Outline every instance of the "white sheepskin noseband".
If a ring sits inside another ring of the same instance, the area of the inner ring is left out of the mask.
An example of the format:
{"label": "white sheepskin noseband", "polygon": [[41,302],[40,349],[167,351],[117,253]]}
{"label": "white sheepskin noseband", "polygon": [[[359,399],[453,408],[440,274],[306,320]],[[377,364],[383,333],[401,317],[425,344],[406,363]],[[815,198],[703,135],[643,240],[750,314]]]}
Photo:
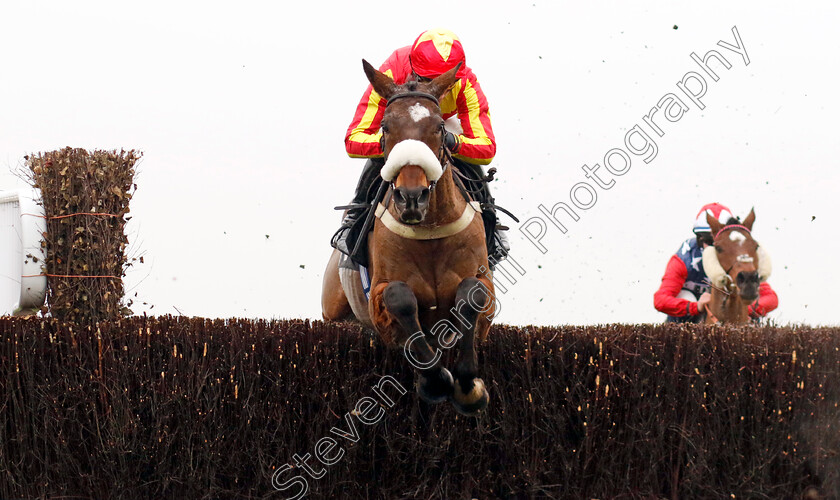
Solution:
{"label": "white sheepskin noseband", "polygon": [[[702,262],[705,273],[712,283],[716,286],[722,287],[725,283],[726,275],[725,271],[720,264],[717,256],[717,252],[714,246],[707,246],[702,253]],[[769,277],[772,271],[772,263],[769,255],[763,247],[759,246],[756,251],[756,256],[758,260],[758,273],[760,281],[766,281]]]}
{"label": "white sheepskin noseband", "polygon": [[763,247],[759,246],[756,251],[756,255],[758,259],[758,272],[760,281],[766,281],[769,277],[772,271],[772,263],[769,254],[765,251]]}
{"label": "white sheepskin noseband", "polygon": [[392,148],[384,165],[381,170],[381,175],[382,179],[388,182],[392,182],[396,177],[401,169],[407,165],[417,165],[423,169],[427,178],[431,182],[436,182],[441,176],[443,171],[440,162],[432,150],[424,143],[420,141],[412,139],[406,139],[398,143]]}
{"label": "white sheepskin noseband", "polygon": [[727,274],[720,264],[717,255],[717,249],[712,245],[705,247],[702,253],[702,262],[703,268],[707,276],[713,285],[717,287],[724,287]]}

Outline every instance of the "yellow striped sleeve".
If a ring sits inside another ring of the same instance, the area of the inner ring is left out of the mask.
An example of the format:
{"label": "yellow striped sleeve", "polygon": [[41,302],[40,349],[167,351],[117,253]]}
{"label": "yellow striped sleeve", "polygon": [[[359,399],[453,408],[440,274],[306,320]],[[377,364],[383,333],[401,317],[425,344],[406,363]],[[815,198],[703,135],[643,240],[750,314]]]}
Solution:
{"label": "yellow striped sleeve", "polygon": [[[464,92],[468,109],[469,122],[473,133],[473,138],[464,136],[462,139],[464,143],[480,146],[486,146],[491,144],[491,140],[485,130],[483,124],[480,119],[480,106],[477,93],[468,80]],[[485,114],[490,119],[489,111]]]}

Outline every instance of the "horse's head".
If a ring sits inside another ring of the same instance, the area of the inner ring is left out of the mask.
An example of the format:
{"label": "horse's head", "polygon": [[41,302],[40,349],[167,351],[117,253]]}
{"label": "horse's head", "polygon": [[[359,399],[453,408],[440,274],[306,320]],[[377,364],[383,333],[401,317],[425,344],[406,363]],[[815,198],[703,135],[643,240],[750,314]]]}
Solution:
{"label": "horse's head", "polygon": [[373,88],[387,103],[381,123],[382,137],[382,146],[386,160],[381,172],[382,179],[393,184],[393,200],[400,219],[405,224],[419,224],[425,218],[434,184],[441,177],[446,160],[446,152],[444,148],[444,121],[439,105],[439,100],[455,82],[460,64],[431,81],[413,81],[399,86],[387,75],[373,68],[368,62],[363,60],[364,70]]}
{"label": "horse's head", "polygon": [[769,277],[771,270],[771,263],[768,255],[751,236],[751,229],[755,219],[754,211],[752,209],[742,224],[723,224],[711,215],[707,214],[707,219],[714,237],[714,245],[706,248],[703,252],[703,267],[713,286],[720,288],[731,294],[736,292],[747,305],[757,299],[759,294],[759,283]]}

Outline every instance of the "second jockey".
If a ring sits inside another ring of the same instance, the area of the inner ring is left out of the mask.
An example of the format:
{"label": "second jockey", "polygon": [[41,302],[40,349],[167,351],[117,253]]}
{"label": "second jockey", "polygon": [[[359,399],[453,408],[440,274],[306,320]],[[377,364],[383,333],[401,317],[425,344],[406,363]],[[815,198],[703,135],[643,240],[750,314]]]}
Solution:
{"label": "second jockey", "polygon": [[[654,307],[659,311],[668,315],[667,322],[700,322],[704,317],[705,308],[710,302],[710,287],[702,262],[702,250],[714,242],[710,228],[706,219],[706,213],[710,214],[724,225],[740,223],[726,206],[713,202],[702,207],[695,220],[693,228],[695,236],[686,240],[669,260],[659,288],[654,295]],[[751,318],[757,320],[778,307],[778,298],[775,292],[766,281],[760,283],[758,300],[750,305],[748,310]]]}

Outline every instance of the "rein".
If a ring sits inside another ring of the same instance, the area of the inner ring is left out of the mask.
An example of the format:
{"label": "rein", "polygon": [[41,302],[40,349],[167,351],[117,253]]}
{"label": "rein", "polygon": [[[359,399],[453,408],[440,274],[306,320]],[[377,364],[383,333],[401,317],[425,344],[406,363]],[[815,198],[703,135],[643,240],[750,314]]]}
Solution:
{"label": "rein", "polygon": [[711,283],[711,281],[707,278],[703,281],[712,288],[726,295],[727,297],[731,295],[731,292],[728,291],[722,288],[718,287]]}
{"label": "rein", "polygon": [[[724,298],[722,300],[721,307],[724,307],[731,295],[731,292],[725,290],[716,286],[707,278],[705,281],[710,287],[724,294]],[[711,318],[711,322],[716,324],[720,322],[718,318],[712,313],[711,308],[709,303],[704,308],[707,316]]]}
{"label": "rein", "polygon": [[[434,96],[425,92],[413,91],[409,91],[403,93],[391,96],[386,103],[386,107],[398,99],[409,97],[417,97],[429,99],[440,109],[439,100]],[[391,190],[386,188],[393,188],[394,182],[389,183],[382,182],[374,198],[372,205],[380,203]],[[369,231],[374,219],[376,218],[375,210],[369,210],[366,218],[362,226],[361,234],[365,234]],[[351,258],[361,255],[362,251],[361,243],[366,239],[359,237],[351,253]],[[445,131],[441,128],[441,149],[445,150],[444,137]],[[438,157],[442,167],[445,171],[446,165],[441,158],[441,153],[439,152]],[[431,182],[430,191],[434,190],[435,182]],[[387,162],[387,155],[383,155],[386,162]],[[381,139],[384,142],[384,133]]]}

